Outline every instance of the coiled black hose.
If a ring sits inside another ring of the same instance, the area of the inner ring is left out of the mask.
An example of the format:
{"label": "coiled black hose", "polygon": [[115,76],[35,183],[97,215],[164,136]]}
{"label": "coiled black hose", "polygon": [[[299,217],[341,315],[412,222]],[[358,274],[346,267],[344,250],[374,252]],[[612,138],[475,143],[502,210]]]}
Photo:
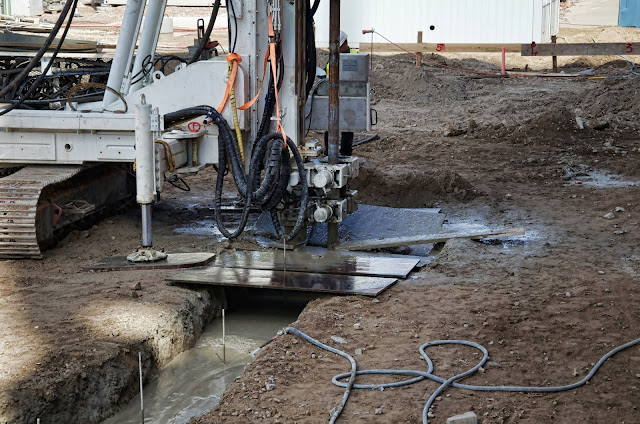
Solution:
{"label": "coiled black hose", "polygon": [[[305,224],[308,200],[308,184],[301,155],[293,142],[287,137],[286,148],[282,133],[269,133],[261,137],[254,145],[249,167],[249,175],[245,173],[238,146],[234,133],[222,115],[213,107],[202,105],[176,111],[164,115],[165,127],[198,116],[207,115],[206,121],[216,125],[219,130],[218,152],[219,154],[218,173],[216,181],[215,208],[215,217],[218,228],[223,235],[230,239],[237,238],[245,229],[252,204],[258,205],[265,211],[270,211],[273,215],[286,192],[290,175],[290,152],[293,156],[300,174],[301,191],[300,206],[294,227],[288,235],[283,233],[277,226],[279,236],[288,242],[294,239]],[[244,202],[243,212],[238,227],[232,231],[226,228],[222,215],[222,194],[225,174],[228,165],[231,169],[235,185]],[[264,169],[264,178],[260,178]]]}

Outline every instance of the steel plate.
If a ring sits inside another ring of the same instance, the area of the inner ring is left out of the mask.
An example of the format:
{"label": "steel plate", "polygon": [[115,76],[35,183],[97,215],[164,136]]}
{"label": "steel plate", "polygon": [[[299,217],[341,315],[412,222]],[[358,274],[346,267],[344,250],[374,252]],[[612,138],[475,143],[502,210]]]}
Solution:
{"label": "steel plate", "polygon": [[369,296],[376,296],[398,280],[394,278],[388,278],[364,276],[332,275],[312,273],[307,273],[231,268],[209,267],[183,271],[172,276],[167,279],[170,283],[212,285],[299,291],[340,294],[353,294]]}
{"label": "steel plate", "polygon": [[216,254],[208,253],[180,253],[176,254],[169,254],[166,260],[154,262],[132,262],[128,261],[126,256],[107,257],[100,259],[97,263],[84,267],[84,269],[99,271],[110,271],[140,269],[174,269],[196,267],[200,267],[209,264],[214,258]]}
{"label": "steel plate", "polygon": [[292,251],[273,250],[267,251],[239,251],[235,252],[227,251],[220,253],[213,265],[220,267],[271,270],[280,270],[317,273],[355,275],[366,275],[386,277],[406,278],[422,258],[407,256],[371,254],[341,251],[333,251],[322,248],[305,248]]}

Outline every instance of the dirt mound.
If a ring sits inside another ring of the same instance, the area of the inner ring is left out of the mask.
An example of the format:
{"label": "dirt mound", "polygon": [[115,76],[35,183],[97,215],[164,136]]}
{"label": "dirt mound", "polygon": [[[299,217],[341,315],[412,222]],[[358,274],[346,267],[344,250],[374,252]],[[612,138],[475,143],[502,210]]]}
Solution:
{"label": "dirt mound", "polygon": [[353,188],[359,190],[359,200],[368,204],[391,207],[417,208],[433,206],[435,202],[452,200],[465,201],[471,200],[481,194],[470,182],[454,171],[437,169],[425,170],[406,169],[395,167],[393,173],[378,169],[371,165],[365,163],[360,169],[360,174],[353,184]]}
{"label": "dirt mound", "polygon": [[517,144],[576,145],[583,145],[587,140],[604,138],[611,130],[618,131],[637,130],[640,125],[636,118],[640,112],[640,103],[636,101],[640,87],[640,78],[627,78],[600,81],[584,94],[576,104],[569,106],[562,104],[560,99],[553,99],[543,108],[535,109],[535,114],[518,122],[504,122],[482,126],[477,135],[501,139]]}
{"label": "dirt mound", "polygon": [[506,141],[516,144],[559,144],[566,145],[581,138],[582,134],[578,134],[579,129],[576,122],[574,113],[565,107],[549,108],[545,111],[532,117],[511,125],[506,125],[503,123],[485,126],[477,132],[477,137],[489,137]]}
{"label": "dirt mound", "polygon": [[637,117],[640,112],[640,104],[637,100],[640,87],[640,78],[628,78],[624,79],[611,79],[605,81],[594,90],[587,92],[581,104],[584,111],[590,118],[609,120],[623,124],[633,125],[637,125]]}
{"label": "dirt mound", "polygon": [[441,78],[438,74],[438,70],[424,66],[416,67],[412,55],[401,55],[388,58],[374,58],[373,68],[370,78],[374,99],[390,99],[403,100],[420,103],[436,101],[442,99],[461,101],[467,99],[466,81],[462,79]]}

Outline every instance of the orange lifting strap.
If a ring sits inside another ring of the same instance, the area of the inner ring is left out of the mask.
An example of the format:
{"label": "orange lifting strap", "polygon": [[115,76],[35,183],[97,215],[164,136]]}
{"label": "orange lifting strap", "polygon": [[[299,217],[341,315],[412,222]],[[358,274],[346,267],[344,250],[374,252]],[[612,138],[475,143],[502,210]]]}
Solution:
{"label": "orange lifting strap", "polygon": [[232,71],[227,84],[225,93],[222,102],[218,108],[218,112],[221,113],[226,105],[230,95],[232,88],[234,87],[238,69],[238,66],[242,59],[240,55],[236,53],[229,53],[226,57],[227,62],[232,62]]}
{"label": "orange lifting strap", "polygon": [[283,148],[287,148],[287,136],[281,124],[278,90],[277,91],[276,74],[277,71],[276,66],[276,56],[275,33],[273,28],[272,13],[270,10],[268,17],[269,50],[265,56],[263,75],[260,85],[260,89],[254,98],[239,108],[241,110],[245,110],[252,106],[256,102],[259,97],[263,84],[266,73],[267,63],[271,62],[271,71],[274,78],[274,82],[276,106],[276,114],[277,124],[276,131],[282,134],[284,142]]}

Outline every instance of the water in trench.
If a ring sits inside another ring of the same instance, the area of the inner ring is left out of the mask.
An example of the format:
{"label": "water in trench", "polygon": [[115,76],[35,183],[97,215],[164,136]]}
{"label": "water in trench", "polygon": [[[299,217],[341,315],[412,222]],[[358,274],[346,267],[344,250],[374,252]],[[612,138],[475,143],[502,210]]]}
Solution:
{"label": "water in trench", "polygon": [[[281,304],[276,306],[260,305],[253,305],[228,311],[226,317],[226,363],[222,363],[222,319],[217,319],[208,326],[194,348],[180,354],[165,367],[159,371],[156,377],[144,387],[145,423],[185,424],[192,418],[208,412],[219,402],[225,390],[243,371],[246,365],[252,358],[250,353],[267,342],[280,330],[296,320],[304,305],[298,304],[288,304],[283,308]],[[103,424],[141,424],[140,398],[138,394],[126,407],[117,414],[103,422]]]}

